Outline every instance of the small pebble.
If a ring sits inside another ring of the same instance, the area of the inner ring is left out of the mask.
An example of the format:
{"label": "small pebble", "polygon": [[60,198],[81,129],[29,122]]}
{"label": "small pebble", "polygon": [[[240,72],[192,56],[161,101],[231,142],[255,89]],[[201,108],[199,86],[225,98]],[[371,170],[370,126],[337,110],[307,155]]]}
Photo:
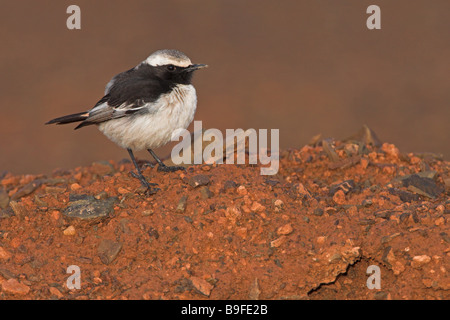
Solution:
{"label": "small pebble", "polygon": [[146,210],[142,211],[142,215],[145,216],[149,216],[153,215],[154,211],[150,209],[151,210]]}
{"label": "small pebble", "polygon": [[55,210],[53,210],[51,215],[54,220],[59,220],[59,219],[61,215],[59,211]]}
{"label": "small pebble", "polygon": [[195,187],[202,186],[209,184],[210,180],[210,179],[208,176],[204,175],[198,175],[191,177],[188,181],[189,185],[190,185],[195,188]]}
{"label": "small pebble", "polygon": [[369,160],[365,158],[361,158],[360,162],[363,169],[366,169],[367,168],[369,164]]}
{"label": "small pebble", "polygon": [[319,244],[321,244],[325,243],[326,237],[324,236],[320,236],[316,238],[316,242]]}
{"label": "small pebble", "polygon": [[13,294],[22,295],[26,295],[30,290],[30,288],[26,285],[19,282],[16,279],[12,278],[10,279],[2,282],[2,288],[4,292]]}
{"label": "small pebble", "polygon": [[206,296],[210,296],[212,289],[213,291],[214,286],[210,284],[210,283],[203,279],[196,277],[195,278],[194,276],[190,278],[192,285],[197,291]]}
{"label": "small pebble", "polygon": [[411,266],[415,268],[419,268],[428,263],[431,261],[431,257],[430,257],[426,255],[422,255],[418,256],[414,256],[412,262],[411,261]]}
{"label": "small pebble", "polygon": [[54,287],[49,287],[49,289],[50,293],[54,295],[59,299],[63,298],[64,295],[56,288]]}
{"label": "small pebble", "polygon": [[82,188],[81,185],[80,185],[77,183],[73,183],[70,187],[71,190],[74,191],[78,190]]}
{"label": "small pebble", "polygon": [[114,261],[118,255],[122,248],[122,243],[107,239],[105,239],[100,242],[97,251],[101,261],[105,264],[107,265]]}
{"label": "small pebble", "polygon": [[286,240],[286,236],[282,235],[282,236],[272,241],[271,240],[270,247],[280,247]]}
{"label": "small pebble", "polygon": [[387,154],[387,155],[392,157],[397,159],[400,153],[397,147],[395,147],[395,145],[387,143],[383,143],[382,147],[381,145],[381,150]]}
{"label": "small pebble", "polygon": [[293,232],[293,228],[291,224],[287,224],[277,229],[277,234],[280,235],[287,235]]}
{"label": "small pebble", "polygon": [[258,300],[261,292],[259,287],[258,280],[256,277],[255,279],[251,285],[249,292],[249,299],[252,300]]}
{"label": "small pebble", "polygon": [[441,217],[437,219],[434,221],[434,223],[437,227],[438,226],[445,224],[445,220],[444,217]]}
{"label": "small pebble", "polygon": [[345,193],[341,190],[338,190],[333,196],[333,201],[337,204],[344,204],[346,201],[345,197]]}
{"label": "small pebble", "polygon": [[284,202],[282,200],[278,199],[274,201],[274,208],[275,206],[274,211],[276,212],[280,212],[282,211],[284,206]]}
{"label": "small pebble", "polygon": [[8,260],[11,256],[11,255],[8,251],[1,247],[0,248],[0,260]]}
{"label": "small pebble", "polygon": [[200,190],[202,198],[203,200],[208,199],[214,196],[214,195],[207,186],[203,186]]}
{"label": "small pebble", "polygon": [[254,201],[256,202],[253,202],[251,207],[251,211],[256,212],[261,212],[265,210],[265,207],[258,202]]}
{"label": "small pebble", "polygon": [[183,196],[182,196],[177,205],[176,212],[181,213],[185,212],[187,204],[188,197],[189,196],[185,195]]}
{"label": "small pebble", "polygon": [[246,195],[248,193],[245,187],[245,186],[242,185],[237,188],[237,193],[240,195]]}
{"label": "small pebble", "polygon": [[124,194],[126,194],[130,192],[128,189],[121,187],[119,187],[118,190],[119,193],[123,195]]}
{"label": "small pebble", "polygon": [[64,235],[69,236],[74,236],[76,233],[75,227],[74,226],[70,226],[63,231]]}

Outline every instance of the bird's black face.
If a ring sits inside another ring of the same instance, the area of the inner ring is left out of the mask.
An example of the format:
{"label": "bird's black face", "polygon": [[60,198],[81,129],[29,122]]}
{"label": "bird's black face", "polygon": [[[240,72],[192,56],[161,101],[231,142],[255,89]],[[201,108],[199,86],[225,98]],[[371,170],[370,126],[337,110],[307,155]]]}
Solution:
{"label": "bird's black face", "polygon": [[160,78],[173,83],[178,84],[190,84],[192,79],[193,73],[196,70],[206,67],[206,65],[200,64],[195,64],[185,67],[176,66],[172,64],[165,65],[159,66],[154,67],[154,73]]}

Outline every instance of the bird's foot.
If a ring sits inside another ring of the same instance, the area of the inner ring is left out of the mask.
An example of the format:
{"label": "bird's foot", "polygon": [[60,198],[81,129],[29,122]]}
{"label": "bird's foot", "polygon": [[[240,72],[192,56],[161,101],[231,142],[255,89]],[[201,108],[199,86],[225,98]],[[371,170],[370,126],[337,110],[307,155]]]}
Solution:
{"label": "bird's foot", "polygon": [[173,172],[181,170],[186,170],[186,168],[181,166],[167,166],[163,164],[161,165],[160,163],[157,170],[161,172]]}
{"label": "bird's foot", "polygon": [[132,171],[130,173],[134,178],[139,179],[142,185],[142,186],[146,188],[146,192],[150,195],[156,194],[160,189],[161,188],[156,188],[154,187],[159,185],[158,184],[149,182],[141,175],[137,174]]}

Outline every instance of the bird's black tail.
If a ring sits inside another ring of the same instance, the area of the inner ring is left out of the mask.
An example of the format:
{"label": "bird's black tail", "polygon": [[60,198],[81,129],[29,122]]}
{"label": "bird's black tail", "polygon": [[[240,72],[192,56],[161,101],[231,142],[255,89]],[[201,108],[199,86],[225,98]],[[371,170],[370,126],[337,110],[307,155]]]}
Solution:
{"label": "bird's black tail", "polygon": [[88,112],[80,112],[82,113],[78,113],[64,116],[57,118],[51,120],[44,124],[58,124],[58,125],[71,123],[83,121],[88,118],[89,114]]}

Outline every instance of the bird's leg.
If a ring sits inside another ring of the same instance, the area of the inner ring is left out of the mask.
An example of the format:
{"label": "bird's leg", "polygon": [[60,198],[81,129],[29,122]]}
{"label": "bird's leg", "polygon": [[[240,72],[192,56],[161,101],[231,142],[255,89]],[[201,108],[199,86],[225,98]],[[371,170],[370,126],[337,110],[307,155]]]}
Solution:
{"label": "bird's leg", "polygon": [[181,166],[166,166],[157,156],[151,149],[147,149],[148,151],[153,157],[157,162],[159,166],[158,167],[158,171],[169,172],[174,172],[180,170],[186,170],[186,168]]}
{"label": "bird's leg", "polygon": [[153,188],[152,186],[156,186],[158,184],[153,183],[149,183],[142,174],[142,173],[137,163],[133,153],[131,149],[127,149],[127,150],[134,165],[137,171],[137,174],[133,172],[130,172],[133,177],[139,179],[142,185],[147,188],[147,189],[150,194],[154,194],[159,190],[161,189],[157,188]]}

